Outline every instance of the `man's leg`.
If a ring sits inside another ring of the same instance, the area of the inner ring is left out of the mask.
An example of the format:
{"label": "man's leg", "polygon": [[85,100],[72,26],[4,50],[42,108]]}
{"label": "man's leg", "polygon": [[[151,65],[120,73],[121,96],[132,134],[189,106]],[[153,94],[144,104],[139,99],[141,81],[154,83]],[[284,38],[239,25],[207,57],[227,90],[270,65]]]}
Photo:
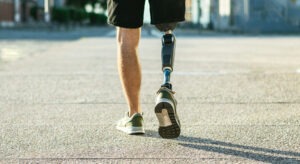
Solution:
{"label": "man's leg", "polygon": [[125,116],[118,121],[116,128],[128,134],[144,134],[145,132],[143,124],[143,116],[141,112],[140,98],[141,76],[141,70],[139,62],[138,54],[137,50],[140,38],[141,28],[140,28],[143,24],[143,17],[145,2],[145,0],[107,0],[108,6],[107,5],[108,13],[108,23],[117,27],[118,58],[118,68],[121,82],[125,97],[128,104],[129,112],[126,112]]}
{"label": "man's leg", "polygon": [[119,74],[124,93],[126,99],[128,104],[129,110],[129,117],[136,113],[142,113],[140,102],[140,98],[139,93],[140,95],[141,79],[141,69],[139,61],[138,52],[138,46],[141,32],[141,28],[125,28],[117,27],[117,32],[118,54],[118,66]]}
{"label": "man's leg", "polygon": [[155,25],[158,29],[164,33],[162,40],[162,70],[164,74],[164,81],[162,85],[157,93],[157,97],[156,101],[155,112],[159,122],[159,128],[158,130],[161,137],[166,138],[175,138],[179,136],[181,131],[180,126],[180,122],[178,117],[176,108],[177,102],[175,99],[174,94],[170,80],[170,76],[173,69],[174,60],[175,54],[175,42],[176,44],[175,36],[171,33],[175,29],[177,22],[185,21],[185,0],[149,0],[151,16],[151,24]]}
{"label": "man's leg", "polygon": [[172,33],[172,30],[176,27],[176,23],[168,23],[164,24],[155,25],[158,29],[165,33],[162,38],[162,70],[164,74],[164,81],[162,85],[157,93],[157,96],[155,110],[156,115],[159,121],[159,128],[158,130],[161,137],[166,138],[177,138],[180,134],[181,131],[179,118],[178,118],[176,106],[177,106],[177,102],[174,96],[175,92],[172,89],[172,85],[170,81],[171,72],[173,71],[174,60],[175,54],[175,47],[176,41],[175,37]]}

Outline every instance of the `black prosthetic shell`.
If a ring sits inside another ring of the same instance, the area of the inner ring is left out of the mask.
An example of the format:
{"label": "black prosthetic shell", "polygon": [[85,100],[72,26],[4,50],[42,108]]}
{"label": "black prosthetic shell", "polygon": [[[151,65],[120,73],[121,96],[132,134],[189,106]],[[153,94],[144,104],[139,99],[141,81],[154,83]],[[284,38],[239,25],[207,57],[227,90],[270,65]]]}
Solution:
{"label": "black prosthetic shell", "polygon": [[158,29],[163,32],[168,32],[166,31],[172,30],[172,31],[176,28],[177,22],[171,22],[173,23],[169,23],[157,24],[155,25],[157,29]]}
{"label": "black prosthetic shell", "polygon": [[174,60],[175,56],[175,52],[176,40],[174,35],[172,34],[165,34],[162,38],[162,69],[164,70],[166,67],[171,69],[172,72],[173,70]]}

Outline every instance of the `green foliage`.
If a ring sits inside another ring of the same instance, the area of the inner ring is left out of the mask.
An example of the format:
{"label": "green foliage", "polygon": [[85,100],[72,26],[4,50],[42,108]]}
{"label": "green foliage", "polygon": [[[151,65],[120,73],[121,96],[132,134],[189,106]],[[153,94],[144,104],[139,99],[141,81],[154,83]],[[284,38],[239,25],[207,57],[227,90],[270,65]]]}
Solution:
{"label": "green foliage", "polygon": [[71,20],[71,13],[69,8],[63,7],[56,7],[52,9],[52,20],[55,22],[61,23],[65,24],[70,22]]}
{"label": "green foliage", "polygon": [[93,25],[103,25],[107,23],[107,16],[103,14],[91,13],[86,13],[85,8],[86,4],[90,4],[94,7],[98,2],[105,11],[107,8],[107,0],[67,0],[66,3],[66,5],[72,8],[70,12],[71,18],[72,21],[77,22],[81,22],[84,20],[89,19],[90,24]]}
{"label": "green foliage", "polygon": [[89,13],[90,23],[92,25],[103,25],[107,23],[107,16],[103,14]]}
{"label": "green foliage", "polygon": [[86,1],[84,0],[67,0],[66,3],[67,6],[70,6],[78,8],[84,8],[84,7],[86,3]]}
{"label": "green foliage", "polygon": [[107,10],[107,0],[99,0],[100,5],[101,5],[104,10]]}
{"label": "green foliage", "polygon": [[290,2],[295,4],[297,1],[298,0],[290,0]]}
{"label": "green foliage", "polygon": [[36,6],[34,6],[30,8],[30,15],[34,20],[38,20],[38,12],[39,8]]}
{"label": "green foliage", "polygon": [[[84,1],[85,2],[92,2],[98,3],[103,2],[101,3],[106,4],[106,0],[94,0],[78,1],[72,0],[72,6],[64,7],[59,7],[53,8],[52,13],[52,20],[55,22],[62,24],[67,24],[71,22],[80,23],[81,23],[85,20],[89,20],[90,24],[93,25],[103,25],[107,23],[107,16],[104,14],[92,13],[88,13],[82,8],[76,7],[76,5],[82,5]],[[68,2],[71,3],[71,1]]]}
{"label": "green foliage", "polygon": [[96,3],[99,3],[100,4],[102,8],[106,10],[107,8],[107,0],[67,0],[66,3],[69,7],[70,6],[78,8],[82,8],[82,9],[84,8],[86,4],[92,4],[93,7]]}
{"label": "green foliage", "polygon": [[85,10],[81,9],[66,7],[61,7],[57,8],[53,8],[52,11],[52,19],[53,21],[58,23],[65,24],[72,22],[81,23],[85,20],[89,18],[89,16],[86,12]]}
{"label": "green foliage", "polygon": [[71,16],[71,20],[74,22],[80,23],[86,19],[88,18],[88,14],[84,11],[86,10],[81,9],[71,8],[69,8],[70,16]]}

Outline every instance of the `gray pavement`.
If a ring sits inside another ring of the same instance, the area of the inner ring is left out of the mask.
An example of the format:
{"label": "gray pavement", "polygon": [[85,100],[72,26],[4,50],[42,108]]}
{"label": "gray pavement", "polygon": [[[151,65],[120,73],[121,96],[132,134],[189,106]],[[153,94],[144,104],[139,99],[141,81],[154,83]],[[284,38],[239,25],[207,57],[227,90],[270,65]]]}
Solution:
{"label": "gray pavement", "polygon": [[[146,134],[142,136],[128,136],[114,129],[115,122],[122,117],[127,108],[119,82],[116,65],[116,48],[115,39],[111,37],[87,37],[50,43],[48,47],[46,42],[27,40],[20,41],[12,40],[1,40],[0,45],[27,45],[33,51],[20,51],[31,54],[10,62],[0,62],[0,163],[163,163],[300,163],[300,59],[299,38],[278,36],[248,37],[215,37],[178,37],[175,70],[172,78],[178,104],[179,115],[182,123],[182,135],[177,139],[171,140],[161,139],[157,132],[157,121],[153,111],[155,96],[162,80],[160,60],[160,39],[146,37],[140,41],[140,56],[143,72],[143,82],[141,94],[142,106],[145,114]],[[2,47],[2,56],[9,52]]]}

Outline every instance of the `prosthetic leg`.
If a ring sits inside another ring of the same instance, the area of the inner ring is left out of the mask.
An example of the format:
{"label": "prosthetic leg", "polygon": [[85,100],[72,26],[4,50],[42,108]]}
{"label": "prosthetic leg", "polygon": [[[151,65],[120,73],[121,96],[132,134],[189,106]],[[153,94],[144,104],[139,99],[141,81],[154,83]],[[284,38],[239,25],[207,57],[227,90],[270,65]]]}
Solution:
{"label": "prosthetic leg", "polygon": [[171,75],[173,71],[174,62],[175,54],[175,47],[176,41],[175,37],[172,33],[176,26],[176,23],[169,23],[167,24],[160,24],[156,26],[159,30],[165,32],[162,38],[162,52],[161,56],[162,62],[162,69],[164,77],[163,83],[157,93],[156,103],[155,110],[156,115],[159,121],[159,128],[158,130],[161,137],[166,138],[177,138],[180,134],[180,123],[179,119],[177,115],[176,108],[177,103],[174,97],[175,92],[172,89],[172,85],[170,81]]}

